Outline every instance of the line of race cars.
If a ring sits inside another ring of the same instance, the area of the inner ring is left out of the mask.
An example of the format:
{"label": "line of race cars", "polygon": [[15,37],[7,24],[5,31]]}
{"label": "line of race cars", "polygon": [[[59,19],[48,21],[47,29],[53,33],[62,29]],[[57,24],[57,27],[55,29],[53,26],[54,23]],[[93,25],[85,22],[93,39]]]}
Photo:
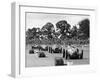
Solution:
{"label": "line of race cars", "polygon": [[30,51],[29,49],[29,54],[33,54],[38,53],[39,55],[39,57],[46,57],[46,54],[45,53],[47,52],[51,54],[56,54],[54,53],[59,54],[63,54],[62,58],[67,59],[83,59],[83,49],[81,49],[81,50],[76,47],[75,47],[71,45],[64,46],[62,45],[32,45]]}

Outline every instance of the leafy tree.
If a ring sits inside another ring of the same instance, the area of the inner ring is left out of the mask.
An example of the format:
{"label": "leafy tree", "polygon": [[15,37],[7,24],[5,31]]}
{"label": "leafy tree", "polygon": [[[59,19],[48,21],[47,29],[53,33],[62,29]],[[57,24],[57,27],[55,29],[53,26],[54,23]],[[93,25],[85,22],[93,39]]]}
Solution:
{"label": "leafy tree", "polygon": [[68,35],[70,28],[70,24],[67,23],[67,21],[63,20],[60,21],[56,23],[57,30],[59,30],[62,40],[63,39],[67,36],[68,36]]}
{"label": "leafy tree", "polygon": [[35,28],[33,27],[32,29],[28,29],[26,32],[26,35],[27,39],[31,39],[30,40],[35,38],[39,38],[40,33],[40,29],[39,28]]}
{"label": "leafy tree", "polygon": [[76,25],[72,27],[74,28],[71,29],[71,37],[77,37],[78,33],[78,30]]}
{"label": "leafy tree", "polygon": [[85,19],[79,22],[79,24],[80,28],[79,26],[79,30],[81,34],[84,38],[89,38],[90,36],[89,37],[90,29],[89,31],[90,27],[90,23],[89,19]]}
{"label": "leafy tree", "polygon": [[53,38],[53,33],[55,33],[55,29],[53,24],[49,22],[47,23],[43,26],[41,30],[44,36],[45,34],[48,38],[49,39]]}

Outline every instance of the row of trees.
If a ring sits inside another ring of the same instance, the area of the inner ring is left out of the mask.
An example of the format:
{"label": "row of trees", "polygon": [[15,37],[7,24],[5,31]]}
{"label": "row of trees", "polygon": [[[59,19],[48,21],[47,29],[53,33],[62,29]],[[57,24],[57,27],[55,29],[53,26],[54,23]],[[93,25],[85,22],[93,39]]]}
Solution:
{"label": "row of trees", "polygon": [[28,29],[26,32],[26,39],[27,43],[31,41],[33,41],[37,39],[40,40],[46,39],[49,40],[71,40],[69,39],[78,40],[85,40],[89,39],[90,36],[89,35],[90,30],[89,32],[89,25],[90,27],[89,23],[90,25],[89,19],[85,19],[83,20],[78,23],[79,27],[79,29],[75,24],[71,29],[71,25],[65,20],[58,21],[56,24],[56,31],[54,25],[53,24],[49,22],[44,25],[41,29],[39,28],[37,28],[33,27],[32,29]]}

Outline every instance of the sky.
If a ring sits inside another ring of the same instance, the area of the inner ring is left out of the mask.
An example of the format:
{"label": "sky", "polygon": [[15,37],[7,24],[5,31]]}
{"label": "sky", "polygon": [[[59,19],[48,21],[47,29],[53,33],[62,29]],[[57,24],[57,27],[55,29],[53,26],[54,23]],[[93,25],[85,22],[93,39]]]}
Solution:
{"label": "sky", "polygon": [[34,27],[37,27],[35,28],[39,27],[40,28],[48,22],[51,22],[54,26],[56,29],[56,25],[55,25],[58,21],[62,20],[66,20],[71,26],[72,28],[73,25],[77,25],[79,21],[80,21],[87,18],[89,19],[90,16],[79,15],[75,15],[67,14],[68,13],[64,14],[53,14],[39,13],[26,13],[26,30],[30,28],[30,29]]}

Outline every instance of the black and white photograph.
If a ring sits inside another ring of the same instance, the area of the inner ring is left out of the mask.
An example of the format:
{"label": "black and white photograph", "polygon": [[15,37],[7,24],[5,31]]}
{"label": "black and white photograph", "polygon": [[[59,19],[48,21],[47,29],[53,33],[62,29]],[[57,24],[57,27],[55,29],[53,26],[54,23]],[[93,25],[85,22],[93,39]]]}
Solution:
{"label": "black and white photograph", "polygon": [[90,64],[90,50],[89,52],[90,46],[90,15],[82,14],[75,14],[63,13],[55,13],[37,12],[26,12],[25,15],[25,67],[37,67],[54,66],[67,66],[72,65],[70,66],[77,65],[86,65]]}

